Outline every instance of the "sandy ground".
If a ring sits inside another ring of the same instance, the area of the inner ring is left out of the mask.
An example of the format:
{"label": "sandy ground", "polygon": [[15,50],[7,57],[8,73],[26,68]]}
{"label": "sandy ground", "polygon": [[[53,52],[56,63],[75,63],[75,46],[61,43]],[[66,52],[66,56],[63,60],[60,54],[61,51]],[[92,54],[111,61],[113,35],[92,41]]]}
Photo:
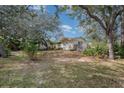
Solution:
{"label": "sandy ground", "polygon": [[111,60],[105,59],[101,59],[97,57],[89,56],[82,56],[80,52],[74,51],[66,51],[58,50],[56,51],[43,51],[42,57],[43,55],[42,59],[44,59],[48,60],[46,59],[51,60],[49,59],[59,62],[106,62]]}

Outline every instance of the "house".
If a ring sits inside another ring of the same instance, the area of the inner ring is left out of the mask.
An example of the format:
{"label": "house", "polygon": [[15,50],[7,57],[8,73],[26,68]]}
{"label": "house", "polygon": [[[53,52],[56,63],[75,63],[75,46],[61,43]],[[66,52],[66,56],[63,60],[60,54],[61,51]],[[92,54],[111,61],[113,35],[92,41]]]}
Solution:
{"label": "house", "polygon": [[83,39],[79,38],[63,38],[59,41],[61,42],[59,46],[61,49],[65,50],[69,50],[82,51],[85,49],[86,49],[87,45],[88,44],[84,43]]}
{"label": "house", "polygon": [[48,49],[45,45],[40,45],[40,49],[43,50],[48,50],[46,49],[53,50],[63,50],[76,51],[84,51],[87,47],[87,42],[86,44],[82,38],[63,38],[58,42],[53,42],[50,44],[46,44],[48,45]]}

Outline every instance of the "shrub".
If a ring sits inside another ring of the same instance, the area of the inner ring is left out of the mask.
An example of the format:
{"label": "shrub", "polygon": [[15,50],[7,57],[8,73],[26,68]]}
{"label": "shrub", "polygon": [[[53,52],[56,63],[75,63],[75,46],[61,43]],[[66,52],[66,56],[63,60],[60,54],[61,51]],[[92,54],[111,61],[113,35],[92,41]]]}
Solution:
{"label": "shrub", "polygon": [[9,56],[10,54],[10,49],[7,48],[1,44],[0,45],[0,57],[4,57],[5,58]]}
{"label": "shrub", "polygon": [[16,38],[12,37],[11,37],[8,43],[8,48],[14,51],[20,50],[20,40]]}
{"label": "shrub", "polygon": [[102,45],[98,44],[96,46],[87,48],[83,53],[83,55],[90,56],[94,56],[103,57],[107,56],[108,52],[108,49],[105,45],[101,44]]}
{"label": "shrub", "polygon": [[22,44],[23,46],[23,48],[26,53],[29,57],[30,60],[36,60],[37,58],[36,54],[37,55],[38,48],[38,44],[33,40],[24,40],[26,41]]}
{"label": "shrub", "polygon": [[6,48],[4,49],[7,56],[7,57],[11,55],[11,50],[8,48]]}
{"label": "shrub", "polygon": [[8,47],[8,42],[4,42],[6,41],[1,35],[0,38],[0,44],[1,52],[3,52],[3,56],[1,53],[0,56],[6,57],[10,56],[11,51]]}
{"label": "shrub", "polygon": [[120,46],[119,44],[115,44],[114,46],[114,50],[115,56],[120,58],[124,58],[124,47]]}

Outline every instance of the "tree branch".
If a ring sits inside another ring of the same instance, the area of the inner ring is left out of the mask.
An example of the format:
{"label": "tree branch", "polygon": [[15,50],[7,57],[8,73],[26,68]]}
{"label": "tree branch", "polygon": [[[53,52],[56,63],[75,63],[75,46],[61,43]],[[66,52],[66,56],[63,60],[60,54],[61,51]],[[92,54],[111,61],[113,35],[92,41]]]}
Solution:
{"label": "tree branch", "polygon": [[105,31],[106,29],[106,28],[103,23],[101,19],[96,16],[92,14],[91,13],[88,8],[89,7],[87,7],[83,5],[79,5],[80,8],[86,10],[87,14],[92,18],[98,22]]}
{"label": "tree branch", "polygon": [[112,22],[111,26],[113,27],[115,23],[116,18],[124,12],[124,9],[120,10],[119,11],[114,13],[112,18]]}

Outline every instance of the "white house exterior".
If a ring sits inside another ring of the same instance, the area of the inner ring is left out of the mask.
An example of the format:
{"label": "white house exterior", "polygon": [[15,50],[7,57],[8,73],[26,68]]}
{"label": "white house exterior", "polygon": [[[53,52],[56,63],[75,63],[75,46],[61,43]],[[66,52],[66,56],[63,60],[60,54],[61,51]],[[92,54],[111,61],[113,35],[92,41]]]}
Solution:
{"label": "white house exterior", "polygon": [[61,49],[66,50],[71,50],[84,51],[82,50],[86,49],[87,46],[88,45],[83,42],[83,39],[77,38],[64,38],[59,42],[61,42],[60,47]]}
{"label": "white house exterior", "polygon": [[68,43],[66,44],[61,44],[60,47],[61,48],[64,50],[73,50],[74,48],[74,44],[72,43]]}

